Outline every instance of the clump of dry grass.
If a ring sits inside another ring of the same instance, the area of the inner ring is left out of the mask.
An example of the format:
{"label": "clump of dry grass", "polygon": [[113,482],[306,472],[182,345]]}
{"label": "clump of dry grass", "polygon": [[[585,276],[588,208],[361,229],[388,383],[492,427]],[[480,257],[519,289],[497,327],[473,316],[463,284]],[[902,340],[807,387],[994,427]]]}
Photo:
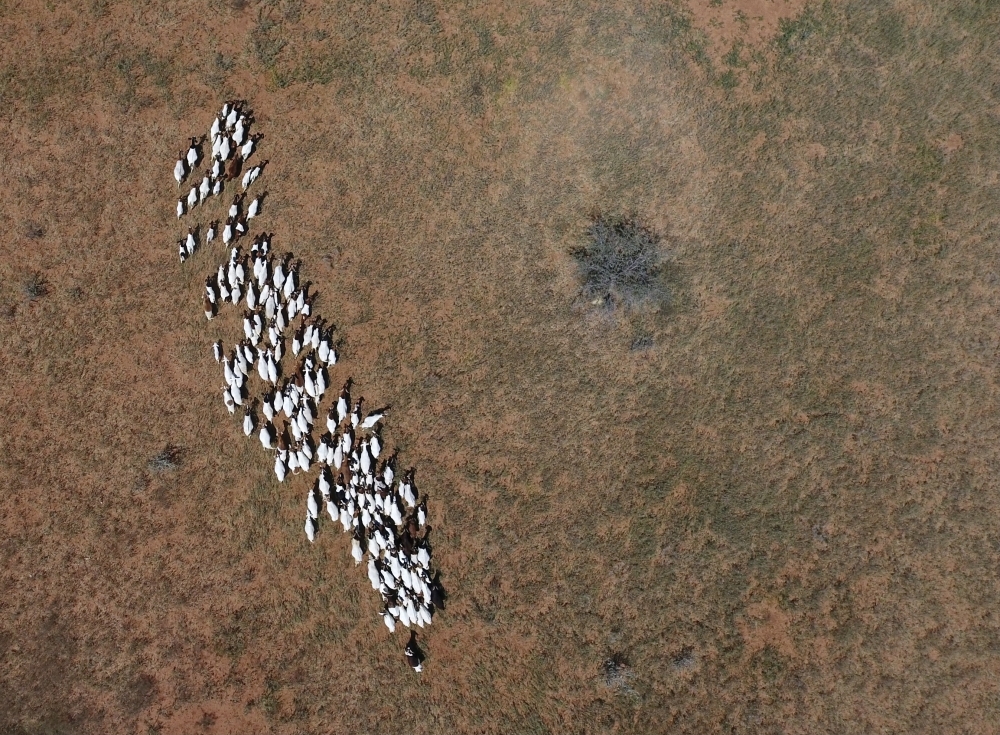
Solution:
{"label": "clump of dry grass", "polygon": [[34,272],[22,282],[22,292],[30,301],[34,301],[47,295],[49,291],[49,287],[47,281],[42,277],[40,273]]}
{"label": "clump of dry grass", "polygon": [[577,262],[583,282],[583,293],[590,299],[610,307],[618,305],[633,306],[652,298],[665,296],[666,292],[661,283],[663,256],[660,246],[660,236],[634,218],[612,215],[597,215],[587,230],[588,244],[571,252]]}
{"label": "clump of dry grass", "polygon": [[162,450],[149,460],[148,465],[149,469],[154,472],[162,472],[175,469],[180,466],[183,452],[182,448],[169,444]]}

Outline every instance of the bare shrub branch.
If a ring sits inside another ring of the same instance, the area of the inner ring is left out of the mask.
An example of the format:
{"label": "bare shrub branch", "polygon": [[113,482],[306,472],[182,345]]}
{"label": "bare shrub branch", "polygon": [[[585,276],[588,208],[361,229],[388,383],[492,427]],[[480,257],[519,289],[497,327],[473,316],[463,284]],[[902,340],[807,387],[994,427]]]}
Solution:
{"label": "bare shrub branch", "polygon": [[667,295],[660,279],[663,261],[659,235],[630,217],[600,215],[595,217],[587,230],[590,243],[572,252],[578,264],[585,294],[591,299],[601,299],[609,305],[635,306],[646,300]]}

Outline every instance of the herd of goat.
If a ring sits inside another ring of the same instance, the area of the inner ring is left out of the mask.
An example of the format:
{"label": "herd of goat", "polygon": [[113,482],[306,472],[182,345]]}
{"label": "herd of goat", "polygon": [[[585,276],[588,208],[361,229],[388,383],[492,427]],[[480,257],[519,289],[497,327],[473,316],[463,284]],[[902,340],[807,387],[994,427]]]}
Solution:
{"label": "herd of goat", "polygon": [[[362,397],[352,401],[350,378],[338,393],[330,392],[328,369],[339,360],[333,325],[312,312],[315,295],[299,277],[300,264],[290,252],[278,257],[272,251],[270,234],[249,235],[249,222],[261,213],[266,191],[246,202],[248,194],[268,163],[248,164],[263,136],[249,133],[254,117],[244,102],[226,102],[205,138],[191,138],[187,150],[180,153],[173,169],[178,188],[191,181],[190,190],[176,201],[178,220],[226,192],[227,187],[237,188],[222,227],[219,219],[208,222],[203,238],[206,245],[220,239],[230,254],[206,279],[203,300],[205,316],[211,321],[225,304],[243,308],[243,338],[235,341],[227,353],[221,340],[214,343],[213,353],[223,372],[222,398],[230,415],[242,411],[243,432],[248,438],[255,433],[264,449],[274,453],[274,472],[280,483],[289,476],[319,470],[306,495],[305,536],[313,542],[324,510],[333,524],[352,534],[351,553],[358,566],[366,561],[369,580],[382,599],[382,620],[391,633],[399,623],[411,629],[430,625],[434,611],[443,607],[444,593],[437,574],[433,578],[426,505],[418,496],[412,470],[396,474],[396,455],[385,452],[380,433],[385,410],[364,413]],[[194,224],[177,244],[181,263],[192,257],[201,245],[201,227]],[[423,657],[413,629],[403,655],[416,672],[421,671]],[[335,395],[324,414],[321,407],[327,394]],[[202,146],[210,141],[211,154],[207,161]],[[290,356],[286,349],[286,336],[291,329]],[[240,243],[245,237],[251,243],[245,252]]]}

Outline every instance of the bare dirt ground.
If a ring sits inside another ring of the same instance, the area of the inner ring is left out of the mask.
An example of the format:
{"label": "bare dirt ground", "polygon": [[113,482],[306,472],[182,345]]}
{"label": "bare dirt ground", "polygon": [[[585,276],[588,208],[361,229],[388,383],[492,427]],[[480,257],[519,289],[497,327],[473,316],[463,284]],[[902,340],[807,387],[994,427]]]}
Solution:
{"label": "bare dirt ground", "polygon": [[[778,5],[760,33],[736,47],[705,18],[743,5],[567,4],[228,2],[0,2],[0,382],[7,397],[0,458],[0,731],[18,733],[472,732],[993,733],[1000,716],[998,348],[997,190],[1000,184],[997,8],[917,2]],[[278,486],[267,457],[225,412],[209,344],[235,326],[203,319],[199,290],[216,252],[177,263],[172,158],[227,97],[245,97],[257,113],[270,200],[260,224],[299,256],[346,343],[333,383],[351,373],[372,405],[393,404],[387,436],[429,497],[434,555],[452,599],[423,637],[429,660],[418,677],[402,661],[403,635],[387,636],[365,575],[353,567],[344,534],[324,532],[309,546],[301,530],[304,478]],[[594,211],[634,211],[667,236],[672,302],[607,318],[580,305],[571,251]],[[184,448],[178,468],[154,472],[148,460],[168,443]]]}

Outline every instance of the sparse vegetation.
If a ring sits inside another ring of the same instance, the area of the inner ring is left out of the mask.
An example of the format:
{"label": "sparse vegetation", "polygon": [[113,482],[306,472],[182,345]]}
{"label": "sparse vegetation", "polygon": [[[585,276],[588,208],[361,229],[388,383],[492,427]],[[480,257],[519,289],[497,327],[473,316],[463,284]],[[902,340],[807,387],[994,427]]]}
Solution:
{"label": "sparse vegetation", "polygon": [[212,87],[218,89],[224,88],[228,75],[232,72],[235,67],[235,62],[233,58],[224,54],[220,51],[216,51],[210,56],[210,60],[205,63],[204,76],[206,83]]}
{"label": "sparse vegetation", "polygon": [[611,307],[621,305],[632,307],[650,299],[665,297],[667,292],[661,282],[663,255],[660,248],[661,237],[632,217],[597,215],[586,232],[590,243],[572,252],[578,264],[583,284],[583,292],[587,298]]}
{"label": "sparse vegetation", "polygon": [[266,69],[271,69],[276,63],[278,56],[288,43],[280,36],[280,25],[267,14],[266,9],[261,7],[256,24],[251,31],[249,37],[250,50],[257,62]]}

